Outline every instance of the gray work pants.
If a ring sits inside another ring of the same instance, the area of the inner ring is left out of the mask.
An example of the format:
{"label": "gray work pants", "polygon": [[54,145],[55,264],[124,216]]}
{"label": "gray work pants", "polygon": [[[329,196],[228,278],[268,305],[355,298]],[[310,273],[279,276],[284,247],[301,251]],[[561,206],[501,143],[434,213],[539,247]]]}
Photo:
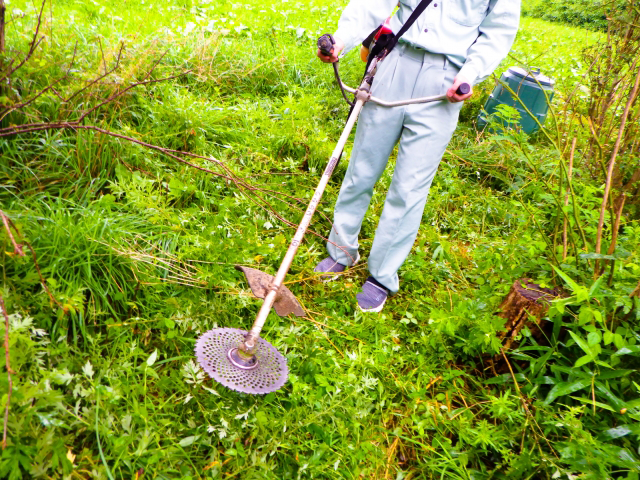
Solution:
{"label": "gray work pants", "polygon": [[[399,142],[399,150],[393,177],[375,235],[368,261],[370,274],[393,293],[399,290],[398,271],[408,255],[416,238],[430,186],[446,148],[456,127],[459,113],[462,103],[451,103],[446,100],[432,103],[389,108],[369,102],[363,108],[357,128],[353,150],[334,211],[334,224],[328,241],[328,252],[333,259],[345,265],[352,265],[358,255],[358,237],[364,216],[369,206],[375,184],[383,173],[394,146]],[[381,64],[372,86],[372,94],[384,100],[393,101],[442,94],[450,87],[459,69],[448,61],[443,55],[431,53],[400,43]]]}

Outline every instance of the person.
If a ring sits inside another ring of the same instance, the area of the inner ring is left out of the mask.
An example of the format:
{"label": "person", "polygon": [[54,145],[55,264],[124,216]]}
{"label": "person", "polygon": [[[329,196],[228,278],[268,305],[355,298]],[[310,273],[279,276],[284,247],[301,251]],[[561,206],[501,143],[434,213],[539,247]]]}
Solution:
{"label": "person", "polygon": [[[369,276],[356,296],[358,306],[364,311],[380,312],[390,294],[395,294],[399,288],[398,271],[408,255],[417,236],[428,193],[440,161],[456,127],[462,103],[473,94],[458,95],[456,91],[459,85],[465,82],[473,86],[489,76],[509,52],[518,29],[520,13],[520,0],[433,0],[380,65],[372,86],[372,95],[387,101],[394,101],[441,94],[445,89],[449,101],[389,108],[368,101],[363,108],[356,132],[353,150],[334,210],[334,223],[327,246],[329,255],[314,268],[325,277],[336,276],[359,260],[358,235],[372,196],[374,186],[384,170],[394,146],[399,143],[396,165],[368,259]],[[334,36],[335,43],[331,56],[325,56],[319,49],[317,55],[324,63],[334,62],[361,42],[388,17],[396,6],[397,0],[351,0],[344,9]],[[393,31],[397,33],[421,0],[400,0],[397,11],[389,23]]]}

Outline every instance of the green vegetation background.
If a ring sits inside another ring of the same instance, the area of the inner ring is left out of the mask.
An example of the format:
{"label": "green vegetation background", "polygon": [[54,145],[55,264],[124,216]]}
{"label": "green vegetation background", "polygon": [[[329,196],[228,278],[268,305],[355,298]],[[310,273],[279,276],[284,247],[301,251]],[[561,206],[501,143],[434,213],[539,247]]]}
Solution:
{"label": "green vegetation background", "polygon": [[[114,64],[120,44],[124,45],[121,65],[113,75],[70,104],[48,91],[33,106],[32,115],[50,121],[72,115],[118,88],[138,79],[161,57],[154,79],[190,70],[177,79],[140,87],[90,116],[86,121],[146,142],[212,157],[260,190],[273,207],[271,212],[255,204],[255,194],[224,179],[197,171],[144,147],[93,132],[49,132],[0,139],[0,203],[36,250],[41,271],[60,307],[50,304],[31,259],[14,256],[7,236],[2,237],[3,294],[11,317],[11,356],[14,384],[8,423],[9,445],[0,459],[0,477],[13,478],[611,478],[638,478],[640,463],[637,448],[640,389],[637,384],[638,306],[628,296],[637,282],[640,229],[632,220],[625,224],[612,285],[592,284],[575,255],[568,256],[557,277],[550,264],[548,239],[556,213],[548,190],[504,136],[477,134],[472,123],[495,82],[488,79],[463,109],[462,122],[434,181],[419,238],[401,273],[401,290],[380,315],[361,315],[353,300],[367,273],[364,263],[337,282],[325,284],[313,277],[313,267],[324,255],[324,240],[309,233],[288,277],[289,286],[310,313],[308,320],[270,317],[263,336],[288,358],[291,372],[287,386],[275,393],[254,397],[229,391],[207,379],[192,357],[197,336],[214,327],[249,328],[258,307],[235,263],[275,272],[294,229],[282,221],[297,222],[342,127],[347,110],[334,85],[331,69],[314,59],[315,37],[334,29],[341,11],[333,2],[125,1],[67,1],[46,4],[41,46],[15,83],[15,95],[27,96],[60,76],[76,53],[72,76],[58,87],[69,94]],[[549,345],[539,345],[525,328],[510,358],[514,372],[497,375],[488,369],[488,359],[499,354],[503,320],[493,314],[515,279],[529,276],[542,285],[563,284],[569,297],[549,312],[554,327]],[[511,56],[503,64],[537,65],[564,90],[575,84],[583,71],[581,49],[599,38],[599,33],[525,17]],[[25,48],[31,38],[39,4],[14,0],[9,4],[8,49]],[[323,237],[349,156],[348,148],[310,229]],[[361,234],[363,254],[367,253],[393,169],[393,160],[378,186]],[[558,162],[545,138],[525,139],[540,177],[553,176]],[[578,170],[576,187],[584,216],[593,223],[592,207],[599,205],[602,186]],[[356,83],[363,65],[353,53],[340,63],[346,83]],[[606,321],[619,308],[627,315],[625,322]],[[8,384],[3,373],[0,382],[4,408]],[[34,118],[15,116],[2,122],[28,123]],[[196,163],[216,170],[217,164],[203,160]]]}

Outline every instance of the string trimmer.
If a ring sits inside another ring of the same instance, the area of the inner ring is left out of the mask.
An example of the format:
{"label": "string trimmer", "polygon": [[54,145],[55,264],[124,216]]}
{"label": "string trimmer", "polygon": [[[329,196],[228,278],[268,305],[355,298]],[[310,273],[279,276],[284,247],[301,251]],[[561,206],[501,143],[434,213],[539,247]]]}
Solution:
{"label": "string trimmer", "polygon": [[[197,340],[195,351],[200,365],[213,379],[227,387],[240,392],[252,394],[264,394],[277,390],[285,384],[288,374],[287,360],[271,344],[259,337],[272,306],[279,316],[297,315],[301,317],[305,316],[304,310],[293,294],[283,283],[329,180],[341,156],[344,147],[364,104],[370,101],[386,107],[393,107],[447,100],[446,94],[394,102],[387,102],[371,95],[371,87],[379,64],[385,58],[389,51],[385,49],[370,59],[364,78],[357,90],[346,86],[340,79],[336,61],[334,65],[337,81],[342,91],[353,93],[355,98],[349,117],[316,189],[275,277],[255,269],[239,266],[235,267],[244,273],[254,296],[265,299],[249,332],[232,328],[218,328],[208,331]],[[325,35],[318,40],[318,46],[324,55],[332,55],[334,41],[330,35]],[[469,84],[462,84],[456,93],[463,95],[470,91]]]}

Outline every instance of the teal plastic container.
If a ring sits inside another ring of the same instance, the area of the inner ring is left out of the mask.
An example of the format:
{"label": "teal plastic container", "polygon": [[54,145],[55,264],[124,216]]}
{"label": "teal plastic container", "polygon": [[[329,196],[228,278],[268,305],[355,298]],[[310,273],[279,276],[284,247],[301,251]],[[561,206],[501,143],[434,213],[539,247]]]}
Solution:
{"label": "teal plastic container", "polygon": [[[496,86],[486,103],[482,112],[478,115],[477,124],[480,129],[484,128],[487,123],[487,116],[495,112],[498,105],[510,105],[520,112],[519,126],[525,133],[530,134],[535,132],[540,128],[534,119],[525,109],[522,104],[526,105],[527,108],[543,126],[548,112],[548,103],[553,98],[554,92],[553,87],[554,81],[550,78],[541,74],[539,69],[533,68],[528,73],[525,69],[518,67],[510,67],[506,72],[502,74],[500,84]],[[503,85],[507,84],[513,92],[515,96]]]}

